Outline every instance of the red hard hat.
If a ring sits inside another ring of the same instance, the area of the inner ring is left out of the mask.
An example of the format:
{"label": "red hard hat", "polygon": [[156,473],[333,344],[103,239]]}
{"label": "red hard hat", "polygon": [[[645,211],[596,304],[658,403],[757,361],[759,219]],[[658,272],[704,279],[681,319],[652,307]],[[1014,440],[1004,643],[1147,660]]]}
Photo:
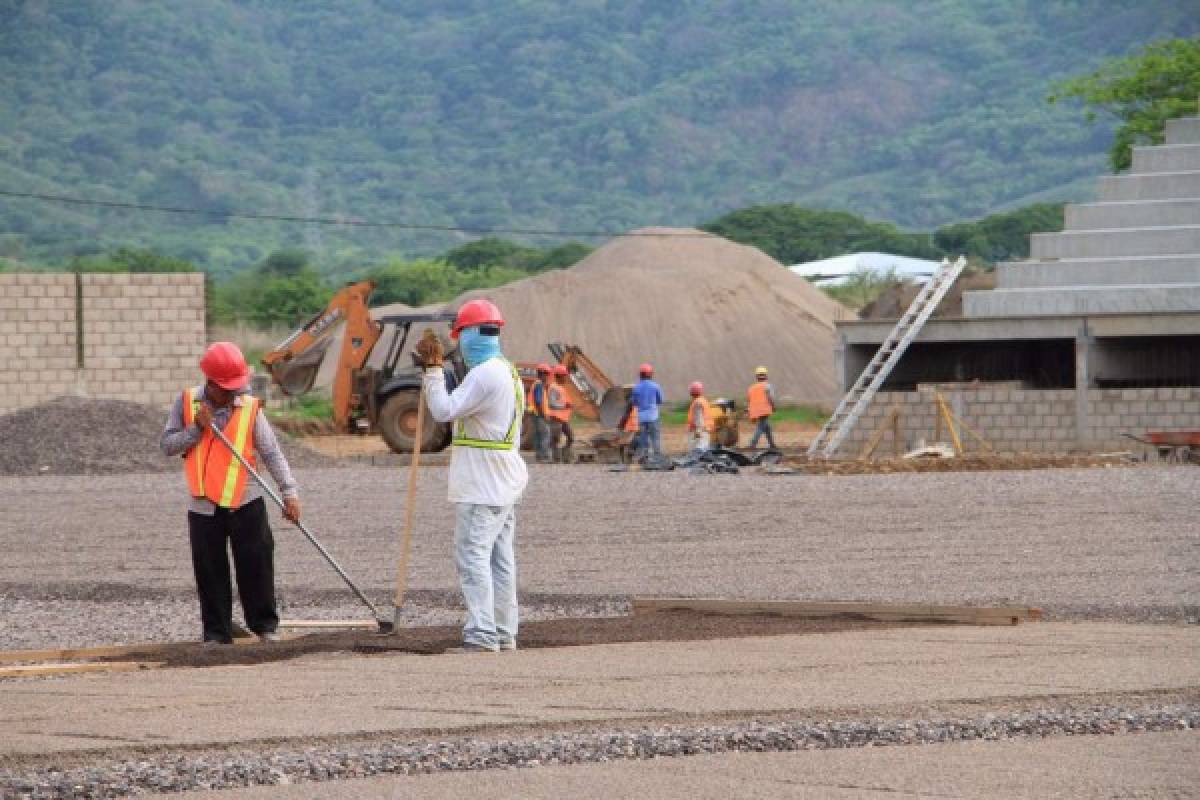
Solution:
{"label": "red hard hat", "polygon": [[235,343],[227,342],[216,342],[209,346],[200,360],[200,367],[207,378],[220,387],[227,390],[237,390],[246,386],[250,379],[252,373],[242,353]]}
{"label": "red hard hat", "polygon": [[696,396],[703,394],[704,388],[702,383],[698,381],[692,382],[689,386],[689,393]]}
{"label": "red hard hat", "polygon": [[553,373],[557,376],[564,376],[568,375],[568,371],[565,365],[561,364],[558,364],[553,367]]}
{"label": "red hard hat", "polygon": [[496,305],[483,297],[466,303],[459,309],[451,331],[451,339],[458,339],[460,333],[463,328],[487,324],[503,327],[505,323],[502,314]]}
{"label": "red hard hat", "polygon": [[538,363],[535,370],[539,373],[551,373],[551,368],[549,364],[542,362],[544,363]]}
{"label": "red hard hat", "polygon": [[653,374],[654,370],[653,366],[649,363],[642,363],[639,368],[639,374],[643,376],[649,376]]}

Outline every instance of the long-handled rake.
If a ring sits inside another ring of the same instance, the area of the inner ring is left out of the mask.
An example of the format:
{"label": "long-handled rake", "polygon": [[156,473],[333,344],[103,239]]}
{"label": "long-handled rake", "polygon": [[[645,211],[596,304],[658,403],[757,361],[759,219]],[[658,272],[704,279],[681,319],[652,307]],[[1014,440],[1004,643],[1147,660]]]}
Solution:
{"label": "long-handled rake", "polygon": [[[371,612],[378,627],[378,632],[382,634],[393,633],[394,623],[381,617],[377,609],[347,574],[334,558],[300,520],[292,520],[295,524],[339,575],[362,603],[366,605]],[[284,502],[247,461],[242,456],[219,428],[213,423],[210,428],[281,510],[285,509]]]}

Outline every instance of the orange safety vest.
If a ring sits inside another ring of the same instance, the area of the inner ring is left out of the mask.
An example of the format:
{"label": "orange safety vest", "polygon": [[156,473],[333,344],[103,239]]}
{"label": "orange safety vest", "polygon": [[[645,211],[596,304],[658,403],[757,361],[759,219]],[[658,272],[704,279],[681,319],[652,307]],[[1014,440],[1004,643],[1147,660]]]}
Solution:
{"label": "orange safety vest", "polygon": [[704,426],[704,430],[709,433],[715,432],[715,420],[713,416],[710,402],[704,396],[699,396],[694,399],[689,407],[687,419],[689,430],[696,430],[696,424],[695,418],[697,406],[703,411]]}
{"label": "orange safety vest", "polygon": [[572,414],[571,405],[564,387],[557,384],[551,384],[548,391],[544,393],[547,403],[546,416],[564,422],[569,422]]}
{"label": "orange safety vest", "polygon": [[[190,492],[193,497],[204,497],[222,508],[237,508],[241,505],[248,477],[247,471],[210,429],[206,429],[198,443],[187,452],[184,458],[184,469]],[[223,433],[252,468],[256,465],[253,431],[260,406],[259,400],[251,395],[242,395],[241,406],[235,406]],[[183,392],[183,418],[185,425],[192,426],[199,401],[191,388]]]}
{"label": "orange safety vest", "polygon": [[529,412],[536,414],[544,418],[549,415],[548,393],[543,385],[541,404],[537,403],[535,399],[535,389],[543,383],[539,380],[532,383],[527,393],[527,408]]}
{"label": "orange safety vest", "polygon": [[748,414],[751,420],[755,420],[765,417],[769,417],[773,411],[771,403],[768,397],[768,384],[764,381],[758,381],[747,389],[748,407]]}
{"label": "orange safety vest", "polygon": [[624,431],[635,433],[639,432],[640,428],[638,418],[638,412],[636,407],[632,407],[624,427]]}

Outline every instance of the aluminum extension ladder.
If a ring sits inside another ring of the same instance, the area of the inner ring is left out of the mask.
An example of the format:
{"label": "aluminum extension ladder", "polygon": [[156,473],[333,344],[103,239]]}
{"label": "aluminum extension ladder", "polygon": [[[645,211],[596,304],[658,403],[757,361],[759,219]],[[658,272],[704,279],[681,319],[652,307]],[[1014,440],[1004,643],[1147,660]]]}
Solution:
{"label": "aluminum extension ladder", "polygon": [[807,451],[810,457],[831,458],[866,411],[875,395],[911,343],[917,336],[966,266],[966,259],[961,256],[953,263],[944,258],[936,272],[920,291],[851,388],[843,397],[832,415],[811,443]]}

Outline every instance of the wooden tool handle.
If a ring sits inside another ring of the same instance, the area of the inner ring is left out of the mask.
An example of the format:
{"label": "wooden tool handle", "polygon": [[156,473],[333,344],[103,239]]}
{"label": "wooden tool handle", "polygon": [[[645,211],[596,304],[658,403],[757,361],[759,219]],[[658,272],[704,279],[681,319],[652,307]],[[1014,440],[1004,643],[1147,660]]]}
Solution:
{"label": "wooden tool handle", "polygon": [[425,403],[422,389],[418,394],[418,406],[413,448],[411,457],[405,511],[405,521],[401,541],[394,606],[397,611],[403,606],[407,585],[409,558],[415,507],[415,500],[421,444],[423,433]]}

